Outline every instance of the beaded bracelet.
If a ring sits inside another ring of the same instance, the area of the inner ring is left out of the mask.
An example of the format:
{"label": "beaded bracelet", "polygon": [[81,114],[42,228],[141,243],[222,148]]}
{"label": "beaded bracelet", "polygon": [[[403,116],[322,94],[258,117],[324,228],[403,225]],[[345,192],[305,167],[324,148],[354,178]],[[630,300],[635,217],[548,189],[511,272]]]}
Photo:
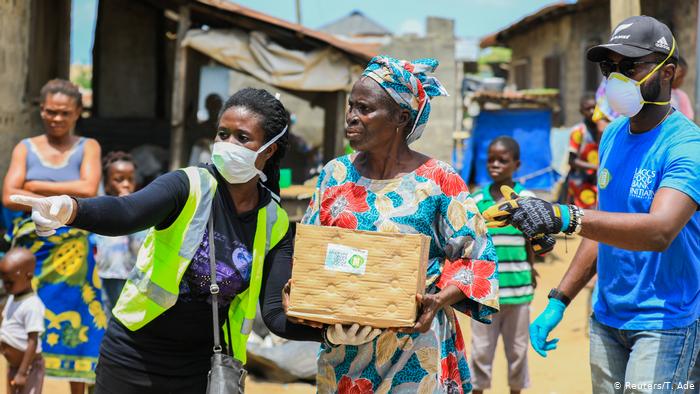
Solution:
{"label": "beaded bracelet", "polygon": [[578,206],[571,204],[573,205],[568,205],[569,211],[570,220],[568,228],[564,232],[565,234],[570,235],[580,232],[583,214],[583,212]]}

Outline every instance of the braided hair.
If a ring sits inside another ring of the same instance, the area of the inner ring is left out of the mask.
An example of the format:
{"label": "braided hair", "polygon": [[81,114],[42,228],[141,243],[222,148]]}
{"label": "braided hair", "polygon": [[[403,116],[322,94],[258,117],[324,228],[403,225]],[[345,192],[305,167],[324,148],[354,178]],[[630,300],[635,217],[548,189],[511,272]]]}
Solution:
{"label": "braided hair", "polygon": [[[280,101],[267,91],[263,89],[248,88],[244,88],[233,95],[226,101],[219,115],[218,124],[224,112],[233,107],[242,107],[260,116],[262,129],[264,130],[264,142],[266,143],[279,134],[288,125],[290,120],[288,112]],[[267,178],[263,185],[278,196],[280,192],[279,182],[280,176],[280,161],[285,154],[289,143],[289,132],[285,132],[280,138],[276,140],[277,149],[271,158],[267,160],[263,172]]]}

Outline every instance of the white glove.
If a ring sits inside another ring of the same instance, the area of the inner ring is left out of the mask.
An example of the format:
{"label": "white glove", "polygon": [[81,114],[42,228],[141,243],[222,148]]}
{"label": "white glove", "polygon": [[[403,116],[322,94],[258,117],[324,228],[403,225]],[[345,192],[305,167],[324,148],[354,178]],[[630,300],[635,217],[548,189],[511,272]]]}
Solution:
{"label": "white glove", "polygon": [[374,328],[370,326],[361,326],[356,323],[351,326],[344,326],[340,324],[336,324],[327,328],[326,337],[328,341],[335,345],[350,345],[357,346],[371,341],[379,335],[381,334],[382,330]]}
{"label": "white glove", "polygon": [[40,236],[49,236],[55,233],[55,230],[65,225],[71,217],[74,209],[74,203],[72,198],[66,195],[55,196],[39,198],[21,195],[11,195],[10,200],[15,203],[32,207],[32,219],[36,226],[36,233]]}

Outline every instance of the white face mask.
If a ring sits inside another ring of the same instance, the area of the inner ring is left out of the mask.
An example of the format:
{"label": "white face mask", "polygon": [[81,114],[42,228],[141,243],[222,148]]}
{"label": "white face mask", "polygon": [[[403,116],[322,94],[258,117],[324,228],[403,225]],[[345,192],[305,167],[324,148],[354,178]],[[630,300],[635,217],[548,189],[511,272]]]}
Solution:
{"label": "white face mask", "polygon": [[239,184],[247,182],[258,174],[264,183],[267,179],[264,173],[255,167],[255,163],[258,155],[283,136],[287,129],[287,125],[281,132],[256,151],[251,150],[240,145],[232,143],[220,141],[213,144],[212,155],[212,162],[227,182],[234,184]]}
{"label": "white face mask", "polygon": [[611,73],[608,77],[606,87],[606,96],[611,109],[618,113],[628,117],[633,117],[639,113],[645,104],[660,105],[667,105],[671,101],[657,102],[645,101],[641,92],[641,85],[662,67],[674,52],[675,48],[675,38],[670,52],[665,60],[658,65],[640,81],[636,81],[620,73],[616,72]]}

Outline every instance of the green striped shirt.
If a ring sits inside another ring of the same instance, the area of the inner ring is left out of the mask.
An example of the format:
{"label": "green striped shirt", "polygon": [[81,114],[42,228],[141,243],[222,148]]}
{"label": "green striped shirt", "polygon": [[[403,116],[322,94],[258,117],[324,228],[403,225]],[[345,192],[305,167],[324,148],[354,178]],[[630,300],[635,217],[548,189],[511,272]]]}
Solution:
{"label": "green striped shirt", "polygon": [[[511,225],[501,228],[488,228],[497,252],[498,262],[499,294],[500,304],[518,304],[529,303],[533,298],[534,290],[532,286],[532,275],[531,266],[527,258],[526,240],[522,233]],[[491,183],[472,195],[481,213],[496,203],[490,192]],[[514,188],[515,192],[524,196],[535,196],[530,192],[524,189],[519,183],[515,183]]]}

